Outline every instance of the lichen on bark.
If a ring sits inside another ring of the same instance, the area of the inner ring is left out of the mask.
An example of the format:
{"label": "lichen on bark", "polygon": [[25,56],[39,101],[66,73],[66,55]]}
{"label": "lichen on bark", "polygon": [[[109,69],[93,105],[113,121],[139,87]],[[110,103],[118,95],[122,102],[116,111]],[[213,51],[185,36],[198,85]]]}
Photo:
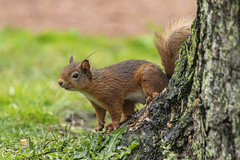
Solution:
{"label": "lichen on bark", "polygon": [[[239,92],[236,92],[240,85],[235,83],[240,80],[232,75],[233,70],[232,65],[236,65],[239,66],[239,62],[235,61],[239,58],[233,54],[239,53],[239,16],[240,18],[239,9],[239,1],[212,1],[214,0],[206,2],[202,10],[202,15],[207,18],[207,21],[201,20],[204,25],[201,32],[201,38],[202,47],[199,54],[202,58],[203,63],[203,72],[201,88],[202,92],[201,97],[204,112],[203,115],[204,131],[205,129],[208,137],[204,137],[205,151],[202,151],[206,154],[203,156],[207,159],[214,159],[218,158],[227,159],[235,159],[238,155],[236,153],[234,139],[234,133],[232,133],[233,126],[231,122],[236,120],[232,118],[232,114],[231,110],[235,110],[234,106],[236,102],[230,102],[237,100],[227,92],[229,92],[235,96],[238,95],[238,102],[239,100]],[[233,61],[233,57],[237,58]],[[235,136],[239,136],[239,134]]]}

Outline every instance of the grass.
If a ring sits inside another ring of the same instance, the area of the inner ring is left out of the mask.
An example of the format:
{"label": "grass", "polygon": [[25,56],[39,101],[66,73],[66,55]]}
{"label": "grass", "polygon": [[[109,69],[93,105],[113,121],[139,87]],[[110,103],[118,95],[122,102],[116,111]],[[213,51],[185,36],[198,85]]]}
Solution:
{"label": "grass", "polygon": [[[156,64],[160,64],[160,59],[154,45],[152,35],[133,37],[108,38],[101,36],[86,36],[74,30],[66,32],[60,32],[52,31],[40,33],[34,33],[29,31],[10,28],[0,29],[0,91],[0,156],[3,159],[14,159],[19,155],[31,150],[31,142],[36,145],[45,140],[47,135],[54,139],[54,134],[48,134],[51,132],[55,132],[60,135],[62,130],[66,124],[63,118],[73,113],[77,113],[83,117],[86,127],[91,129],[97,126],[96,119],[89,118],[89,115],[94,115],[94,111],[89,102],[82,95],[75,92],[68,92],[57,87],[57,81],[60,73],[64,66],[68,65],[72,47],[74,59],[80,61],[96,50],[94,55],[90,57],[90,62],[93,68],[99,68],[113,64],[128,59],[144,59],[152,62]],[[84,127],[71,128],[77,133],[82,133]]]}

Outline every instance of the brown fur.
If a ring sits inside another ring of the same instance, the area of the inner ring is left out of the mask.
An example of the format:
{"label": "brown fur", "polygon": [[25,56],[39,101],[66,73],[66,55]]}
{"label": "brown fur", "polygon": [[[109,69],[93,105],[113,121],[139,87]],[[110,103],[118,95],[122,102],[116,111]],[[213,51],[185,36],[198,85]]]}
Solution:
{"label": "brown fur", "polygon": [[103,129],[105,121],[106,110],[111,115],[112,122],[106,126],[109,132],[116,129],[119,125],[120,120],[123,113],[123,120],[126,120],[128,115],[132,114],[134,112],[135,104],[140,103],[145,104],[147,96],[152,97],[156,92],[160,93],[166,87],[171,76],[175,65],[175,61],[178,56],[178,49],[184,38],[186,39],[186,33],[182,38],[180,32],[185,32],[185,30],[190,28],[181,27],[183,29],[176,29],[170,33],[169,38],[165,38],[167,37],[158,35],[159,40],[163,42],[156,42],[157,47],[167,74],[167,75],[156,65],[143,60],[132,60],[124,61],[102,69],[95,69],[91,68],[88,60],[84,60],[82,63],[74,62],[72,55],[70,58],[70,64],[66,67],[64,69],[61,74],[58,82],[61,87],[73,91],[79,91],[87,97],[92,104],[96,112],[98,123],[97,131]]}

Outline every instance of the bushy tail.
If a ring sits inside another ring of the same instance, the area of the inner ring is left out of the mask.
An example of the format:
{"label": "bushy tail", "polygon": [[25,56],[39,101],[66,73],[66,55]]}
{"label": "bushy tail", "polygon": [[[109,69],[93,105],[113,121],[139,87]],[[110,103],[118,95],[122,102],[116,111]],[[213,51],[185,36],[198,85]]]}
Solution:
{"label": "bushy tail", "polygon": [[172,75],[174,71],[175,65],[175,63],[178,58],[180,47],[183,42],[188,38],[191,32],[191,30],[192,18],[187,17],[185,18],[180,18],[174,21],[170,20],[168,24],[164,27],[161,34],[157,32],[155,34],[157,38],[156,42],[155,40],[155,45],[160,55],[162,63],[165,69],[165,72],[169,79]]}

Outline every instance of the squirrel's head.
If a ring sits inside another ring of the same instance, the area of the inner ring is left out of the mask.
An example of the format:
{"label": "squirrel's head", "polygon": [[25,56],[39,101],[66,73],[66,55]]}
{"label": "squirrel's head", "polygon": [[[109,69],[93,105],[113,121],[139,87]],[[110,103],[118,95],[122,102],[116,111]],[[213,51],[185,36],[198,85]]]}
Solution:
{"label": "squirrel's head", "polygon": [[67,90],[74,91],[79,91],[87,87],[88,83],[92,80],[92,73],[90,67],[89,61],[87,60],[86,59],[81,62],[74,62],[73,57],[72,55],[70,58],[70,64],[64,68],[60,75],[60,77],[58,81],[59,86]]}

